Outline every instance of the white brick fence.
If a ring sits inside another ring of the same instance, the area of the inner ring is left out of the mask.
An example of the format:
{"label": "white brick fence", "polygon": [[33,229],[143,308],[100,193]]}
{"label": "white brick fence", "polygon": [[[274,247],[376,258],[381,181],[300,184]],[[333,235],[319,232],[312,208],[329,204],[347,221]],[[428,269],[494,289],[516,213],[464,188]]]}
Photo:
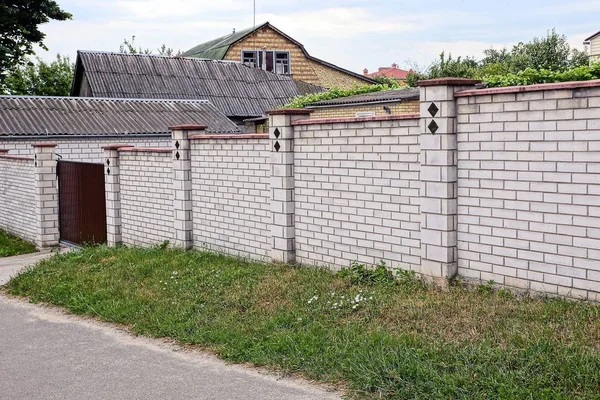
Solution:
{"label": "white brick fence", "polygon": [[[306,110],[274,110],[270,116],[270,135],[206,135],[203,126],[172,126],[171,148],[137,148],[109,145],[104,151],[108,236],[109,244],[150,245],[167,240],[179,247],[209,248],[258,259],[342,267],[355,260],[372,265],[384,260],[389,266],[410,269],[441,282],[458,275],[464,278],[487,281],[521,289],[600,301],[600,81],[578,82],[511,88],[475,89],[475,80],[442,79],[422,82],[420,114],[366,118],[309,119]],[[26,161],[12,160],[9,171],[18,171]],[[0,212],[0,225],[6,227],[6,216]],[[12,182],[13,189],[27,196],[28,190],[21,190]],[[13,230],[30,238],[33,232]],[[0,156],[2,169],[7,158]]]}

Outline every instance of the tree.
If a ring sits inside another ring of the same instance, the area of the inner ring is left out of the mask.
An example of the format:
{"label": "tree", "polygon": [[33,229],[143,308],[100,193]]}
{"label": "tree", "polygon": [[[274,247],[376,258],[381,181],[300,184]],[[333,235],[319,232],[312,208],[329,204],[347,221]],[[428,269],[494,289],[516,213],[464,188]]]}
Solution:
{"label": "tree", "polygon": [[180,50],[176,52],[171,48],[167,47],[164,43],[158,48],[156,53],[155,53],[149,48],[145,48],[140,47],[136,48],[135,41],[135,36],[133,36],[131,41],[124,39],[122,44],[120,45],[119,50],[121,53],[130,54],[156,54],[165,56],[178,56],[183,53]]}
{"label": "tree", "polygon": [[432,64],[429,69],[428,74],[429,79],[445,77],[451,77],[472,78],[476,73],[478,67],[478,63],[475,59],[468,57],[463,58],[459,56],[458,58],[454,59],[450,53],[446,59],[445,53],[443,51],[440,55],[440,59]]}
{"label": "tree", "polygon": [[16,95],[62,96],[69,96],[73,79],[74,69],[74,64],[70,61],[69,57],[64,57],[58,54],[55,60],[49,63],[45,62],[38,57],[36,63],[29,63],[18,66],[9,71],[5,78],[3,91],[5,94]]}
{"label": "tree", "polygon": [[54,0],[3,0],[0,4],[0,84],[8,71],[26,62],[27,56],[34,55],[33,46],[37,44],[42,48],[48,50],[43,41],[46,35],[38,29],[38,25],[54,20],[63,21],[69,19],[73,16],[62,10]]}

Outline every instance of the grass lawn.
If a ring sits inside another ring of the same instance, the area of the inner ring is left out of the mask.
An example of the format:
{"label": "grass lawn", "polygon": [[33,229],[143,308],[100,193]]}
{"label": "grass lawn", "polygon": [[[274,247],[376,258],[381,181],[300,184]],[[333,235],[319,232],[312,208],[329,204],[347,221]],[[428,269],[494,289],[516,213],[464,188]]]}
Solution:
{"label": "grass lawn", "polygon": [[561,300],[518,298],[505,291],[496,292],[485,286],[473,291],[455,287],[445,292],[424,286],[409,274],[401,274],[400,281],[391,280],[383,273],[372,273],[358,267],[335,275],[327,270],[255,263],[217,254],[158,249],[113,249],[97,247],[55,256],[13,279],[5,288],[8,293],[29,297],[31,301],[55,304],[106,321],[128,325],[134,333],[157,337],[172,337],[181,343],[209,350],[230,361],[244,362],[337,385],[348,390],[349,396],[373,399],[600,399],[600,306],[592,304]]}
{"label": "grass lawn", "polygon": [[0,230],[0,257],[7,257],[17,255],[32,253],[36,251],[35,245],[31,243],[10,234],[1,229]]}

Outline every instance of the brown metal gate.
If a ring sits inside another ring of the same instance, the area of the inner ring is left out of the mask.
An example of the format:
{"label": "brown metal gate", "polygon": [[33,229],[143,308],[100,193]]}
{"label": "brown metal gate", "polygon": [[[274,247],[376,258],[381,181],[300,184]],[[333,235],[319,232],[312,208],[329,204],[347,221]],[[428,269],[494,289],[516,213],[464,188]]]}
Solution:
{"label": "brown metal gate", "polygon": [[106,217],[104,171],[102,164],[85,163],[77,162],[59,161],[57,168],[59,192],[59,201],[60,237],[62,241],[83,245],[88,244],[100,244],[106,242]]}

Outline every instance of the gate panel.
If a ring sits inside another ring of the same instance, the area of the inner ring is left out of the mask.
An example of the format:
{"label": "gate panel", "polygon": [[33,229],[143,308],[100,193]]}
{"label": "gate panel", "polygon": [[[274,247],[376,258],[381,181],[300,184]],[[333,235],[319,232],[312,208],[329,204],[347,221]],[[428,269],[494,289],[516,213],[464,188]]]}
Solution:
{"label": "gate panel", "polygon": [[82,163],[77,162],[59,161],[58,166],[60,238],[65,241],[77,244],[100,244],[106,242],[106,217],[104,171],[102,164]]}

